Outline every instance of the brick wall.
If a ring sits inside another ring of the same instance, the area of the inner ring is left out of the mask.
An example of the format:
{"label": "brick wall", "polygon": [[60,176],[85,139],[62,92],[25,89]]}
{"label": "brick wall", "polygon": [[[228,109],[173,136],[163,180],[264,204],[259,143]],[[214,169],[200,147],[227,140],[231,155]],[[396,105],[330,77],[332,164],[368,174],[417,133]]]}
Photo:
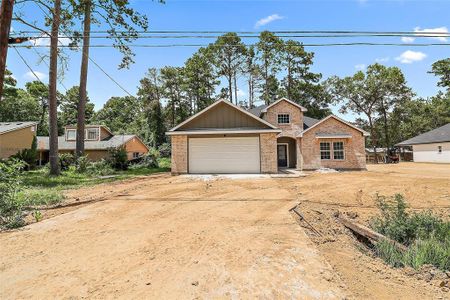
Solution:
{"label": "brick wall", "polygon": [[171,152],[171,170],[172,174],[186,174],[188,171],[188,140],[186,135],[176,135],[171,137],[171,143],[172,147]]}
{"label": "brick wall", "polygon": [[[303,169],[317,169],[321,167],[339,169],[366,169],[365,146],[365,139],[361,132],[333,118],[330,118],[302,135],[301,142],[301,152]],[[333,160],[333,153],[331,153],[331,160],[321,160],[320,155],[320,141],[328,141],[332,143],[334,141],[344,141],[344,160]],[[316,133],[337,134],[350,134],[353,138],[339,139],[320,139],[316,138]]]}
{"label": "brick wall", "polygon": [[277,173],[278,169],[277,168],[277,133],[264,133],[260,135],[260,145],[261,151],[260,155],[261,161],[261,173]]}
{"label": "brick wall", "polygon": [[[282,130],[281,136],[286,136],[295,138],[303,129],[303,112],[297,107],[293,105],[286,101],[280,101],[275,105],[269,108],[267,112],[263,115],[263,119]],[[290,114],[290,124],[278,124],[278,114],[286,114],[284,113]]]}

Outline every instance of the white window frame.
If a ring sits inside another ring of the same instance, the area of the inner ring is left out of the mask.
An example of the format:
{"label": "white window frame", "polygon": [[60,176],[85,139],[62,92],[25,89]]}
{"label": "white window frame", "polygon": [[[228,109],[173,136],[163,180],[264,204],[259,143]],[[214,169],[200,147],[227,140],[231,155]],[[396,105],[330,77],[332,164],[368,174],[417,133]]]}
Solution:
{"label": "white window frame", "polygon": [[[100,136],[99,128],[87,128],[85,131],[85,140],[90,141],[95,141],[99,140],[99,134]],[[96,136],[97,134],[96,138],[92,139],[89,138],[89,130],[95,130],[96,132]]]}
{"label": "white window frame", "polygon": [[[66,129],[66,140],[69,141],[75,141],[76,139],[76,129]],[[74,132],[75,134],[74,138],[69,138],[69,132]]]}
{"label": "white window frame", "polygon": [[[334,141],[332,142],[333,154],[333,160],[337,160],[341,161],[345,160],[345,142],[343,141]],[[335,151],[341,151],[342,153],[342,158],[335,158]],[[342,143],[342,149],[335,150],[334,145],[335,147],[335,143]]]}
{"label": "white window frame", "polygon": [[[291,118],[289,113],[280,113],[278,114],[277,115],[277,123],[280,124],[284,125],[292,123],[291,122]],[[288,120],[288,122],[287,123],[283,122],[280,123],[280,116],[284,116],[283,117],[287,116]]]}
{"label": "white window frame", "polygon": [[140,153],[138,152],[133,152],[132,155],[133,159],[139,158],[140,157]]}
{"label": "white window frame", "polygon": [[[320,141],[319,143],[319,147],[320,159],[323,160],[331,160],[332,156],[332,142],[328,141]],[[329,145],[329,149],[327,150],[322,150],[321,144],[327,144]],[[329,152],[329,158],[322,158],[322,153],[325,152]]]}

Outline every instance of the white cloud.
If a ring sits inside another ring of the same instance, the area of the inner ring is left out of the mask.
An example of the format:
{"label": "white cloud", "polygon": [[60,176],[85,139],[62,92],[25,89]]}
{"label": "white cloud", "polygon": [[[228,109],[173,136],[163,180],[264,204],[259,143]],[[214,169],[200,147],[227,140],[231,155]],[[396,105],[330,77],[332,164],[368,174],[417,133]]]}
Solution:
{"label": "white cloud", "polygon": [[254,26],[256,28],[258,28],[274,21],[284,19],[284,17],[277,14],[273,14],[269,16],[268,16],[257,21]]}
{"label": "white cloud", "polygon": [[411,43],[415,41],[415,38],[413,37],[401,37],[401,41],[405,43]]}
{"label": "white cloud", "polygon": [[[28,80],[33,80],[31,81],[37,80],[36,76],[40,79],[42,81],[46,79],[47,77],[48,76],[44,73],[35,70],[34,69],[32,73],[31,71],[29,71],[23,75],[24,78]],[[33,75],[36,74],[36,75],[37,76]],[[33,72],[35,73],[33,74]]]}
{"label": "white cloud", "polygon": [[247,96],[246,92],[238,88],[237,92],[237,96],[240,98]]}
{"label": "white cloud", "polygon": [[[50,38],[48,37],[44,37],[33,40],[32,40],[29,42],[35,46],[50,46]],[[65,46],[69,45],[70,41],[70,39],[65,37],[60,37],[59,40],[59,45],[63,45]]]}
{"label": "white cloud", "polygon": [[401,63],[408,64],[425,59],[428,56],[424,53],[419,51],[414,51],[408,50],[404,52],[399,56],[395,59],[401,62]]}
{"label": "white cloud", "polygon": [[364,70],[366,67],[366,65],[364,64],[357,64],[356,66],[355,64],[355,69],[360,70]]}
{"label": "white cloud", "polygon": [[416,27],[414,30],[417,34],[426,36],[433,35],[433,36],[426,38],[434,39],[438,40],[442,42],[446,42],[447,40],[446,34],[447,36],[449,32],[447,28],[448,27],[441,27],[425,29],[420,29],[420,27]]}
{"label": "white cloud", "polygon": [[380,58],[376,58],[375,61],[375,62],[380,63],[388,62],[390,59],[389,57],[384,57]]}

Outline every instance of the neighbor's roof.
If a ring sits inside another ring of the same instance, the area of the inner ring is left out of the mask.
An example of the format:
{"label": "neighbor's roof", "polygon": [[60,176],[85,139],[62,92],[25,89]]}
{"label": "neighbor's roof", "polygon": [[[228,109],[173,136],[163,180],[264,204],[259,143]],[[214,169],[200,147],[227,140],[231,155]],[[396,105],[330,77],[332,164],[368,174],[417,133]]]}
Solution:
{"label": "neighbor's roof", "polygon": [[398,146],[405,146],[419,144],[425,144],[443,142],[450,142],[450,123],[430,131],[424,133],[412,138],[397,144],[395,145]]}
{"label": "neighbor's roof", "polygon": [[28,121],[26,122],[0,122],[0,134],[1,134],[12,131],[25,128],[28,127],[33,126],[39,124],[36,122],[32,122]]}
{"label": "neighbor's roof", "polygon": [[[135,135],[113,135],[109,139],[98,141],[85,141],[85,150],[106,150],[109,148],[115,148],[120,146],[124,144],[133,138],[138,137]],[[75,150],[76,146],[76,141],[66,141],[64,136],[60,136],[58,139],[58,150]],[[45,136],[38,136],[37,139],[38,145],[38,149],[43,150],[49,150],[49,137]]]}

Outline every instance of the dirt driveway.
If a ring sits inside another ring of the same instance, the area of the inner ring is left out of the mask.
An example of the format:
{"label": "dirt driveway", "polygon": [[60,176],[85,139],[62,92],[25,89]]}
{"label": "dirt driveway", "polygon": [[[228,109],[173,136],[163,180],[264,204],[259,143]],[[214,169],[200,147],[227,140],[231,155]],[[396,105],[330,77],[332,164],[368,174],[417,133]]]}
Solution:
{"label": "dirt driveway", "polygon": [[[430,284],[407,276],[360,252],[350,234],[331,217],[336,210],[355,212],[361,222],[377,212],[372,199],[376,192],[388,195],[398,192],[405,194],[412,208],[422,209],[429,208],[440,214],[450,215],[450,169],[448,165],[405,164],[369,166],[369,171],[326,174],[313,173],[303,178],[223,179],[206,181],[179,176],[161,175],[67,192],[74,204],[95,199],[90,203],[45,212],[47,219],[17,231],[0,233],[0,298],[140,298],[322,298],[381,298],[401,299],[446,297]],[[299,202],[301,211],[326,238],[316,240],[287,210]]]}
{"label": "dirt driveway", "polygon": [[206,182],[168,175],[157,178],[148,178],[119,195],[28,226],[21,231],[0,234],[1,249],[0,254],[0,298],[90,298],[211,298],[227,296],[274,298],[342,298],[344,294],[339,287],[339,279],[335,278],[328,263],[322,257],[288,210],[296,203],[295,194],[288,190],[280,189],[279,180],[269,179]]}

